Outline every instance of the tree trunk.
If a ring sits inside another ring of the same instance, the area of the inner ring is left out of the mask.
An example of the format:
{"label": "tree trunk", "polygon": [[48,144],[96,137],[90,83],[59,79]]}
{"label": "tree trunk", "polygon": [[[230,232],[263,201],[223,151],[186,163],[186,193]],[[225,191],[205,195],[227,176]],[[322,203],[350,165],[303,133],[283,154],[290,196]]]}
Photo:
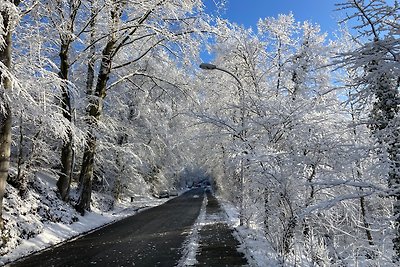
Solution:
{"label": "tree trunk", "polygon": [[[11,135],[11,129],[12,121],[11,110],[10,106],[6,103],[5,111],[0,113],[0,230],[4,228],[2,215],[3,205],[3,199],[5,192],[6,183],[8,175],[10,160]],[[5,98],[2,96],[1,102]]]}
{"label": "tree trunk", "polygon": [[[57,183],[57,187],[61,196],[61,200],[67,201],[69,197],[72,169],[72,159],[73,155],[72,150],[72,135],[71,130],[67,127],[67,139],[63,140],[63,144],[61,154],[61,171]],[[68,58],[68,54],[70,43],[69,41],[62,41],[62,43],[59,56],[60,56],[60,68],[59,77],[63,80],[62,89],[61,105],[63,112],[63,116],[71,125],[72,121],[72,116],[71,102],[70,95],[68,89],[68,75],[69,69]]]}
{"label": "tree trunk", "polygon": [[80,179],[82,182],[80,185],[80,194],[78,202],[75,208],[79,212],[83,215],[85,214],[85,210],[90,211],[90,206],[92,186],[94,165],[94,159],[96,144],[96,138],[92,130],[88,134],[86,142],[86,145],[83,157],[82,165],[80,175]]}
{"label": "tree trunk", "polygon": [[25,195],[27,191],[27,184],[26,173],[24,169],[24,166],[26,162],[24,160],[24,139],[23,126],[23,122],[22,115],[20,118],[18,147],[17,174],[14,181],[10,181],[11,179],[8,180],[8,183],[13,185],[13,186],[19,190],[19,194],[21,197],[25,196]]}
{"label": "tree trunk", "polygon": [[[361,196],[360,199],[360,203],[362,219],[363,219],[363,224],[367,238],[368,239],[369,245],[373,246],[374,244],[372,234],[370,229],[370,225],[367,220],[365,204],[365,197]],[[362,191],[361,189],[360,191]]]}
{"label": "tree trunk", "polygon": [[[312,184],[314,179],[316,175],[317,163],[313,163],[308,166],[311,167],[311,173],[307,178],[307,183],[309,184],[310,188],[310,193],[307,199],[306,200],[305,207],[303,208],[307,208],[312,205],[315,197],[315,186]],[[310,226],[308,223],[307,217],[306,216],[303,220],[303,234],[305,238],[309,238],[310,236]],[[305,150],[304,154],[305,156],[307,152]]]}
{"label": "tree trunk", "polygon": [[86,145],[84,153],[80,175],[80,179],[81,183],[80,188],[80,194],[78,202],[76,206],[77,211],[84,215],[85,210],[90,210],[90,200],[92,188],[94,161],[96,146],[96,139],[95,132],[97,127],[97,123],[102,113],[102,109],[103,101],[106,95],[107,80],[111,71],[112,54],[114,49],[115,43],[113,37],[107,44],[103,51],[102,60],[95,91],[93,96],[89,96],[88,118],[88,127],[91,131],[87,134]]}
{"label": "tree trunk", "polygon": [[68,140],[63,141],[63,145],[61,153],[61,170],[58,181],[57,182],[57,187],[59,191],[62,200],[67,202],[69,198],[70,186],[72,178],[72,166],[73,160],[72,141],[71,143],[72,136],[69,130],[68,131]]}
{"label": "tree trunk", "polygon": [[393,139],[389,144],[388,152],[391,165],[389,172],[389,188],[393,191],[394,201],[393,218],[394,216],[395,238],[393,239],[393,243],[397,256],[397,258],[400,262],[400,189],[399,191],[400,185],[400,129],[396,128],[393,132]]}
{"label": "tree trunk", "polygon": [[284,228],[283,237],[282,242],[283,240],[283,252],[282,250],[283,255],[289,255],[292,249],[294,236],[294,232],[297,224],[297,220],[295,216],[293,216],[288,219],[288,221],[286,227]]}
{"label": "tree trunk", "polygon": [[[93,96],[93,88],[95,76],[95,71],[94,67],[96,59],[95,60],[96,53],[95,40],[95,34],[96,18],[97,8],[91,0],[90,3],[91,14],[90,27],[90,50],[88,58],[88,63],[86,83],[86,96],[91,104],[90,100]],[[79,190],[81,190],[83,186],[84,181],[82,180],[88,175],[83,175],[83,173],[87,173],[89,171],[87,170],[89,163],[84,153],[81,171],[79,178]],[[86,161],[88,163],[83,163]]]}
{"label": "tree trunk", "polygon": [[[114,7],[115,9],[110,12],[112,22],[111,33],[107,43],[102,52],[102,58],[94,94],[92,96],[91,81],[94,78],[92,74],[93,70],[92,66],[94,58],[94,54],[92,54],[93,58],[89,59],[87,87],[87,94],[89,105],[87,109],[89,131],[86,140],[86,145],[82,162],[80,177],[80,194],[78,202],[76,206],[77,211],[84,215],[85,210],[90,210],[90,200],[92,187],[94,164],[94,159],[96,151],[96,137],[95,132],[97,129],[98,122],[103,111],[103,101],[106,95],[107,83],[111,70],[113,57],[116,51],[116,30],[121,14],[121,4],[115,3]],[[93,20],[91,26],[94,30],[95,17],[93,15]],[[92,6],[92,12],[94,12],[94,6]],[[96,52],[93,47],[92,53]]]}
{"label": "tree trunk", "polygon": [[[0,230],[4,229],[3,217],[2,219],[3,202],[9,169],[10,161],[11,139],[12,113],[10,104],[6,96],[7,92],[11,89],[11,81],[0,69],[0,100],[4,106],[4,110],[0,112]],[[9,19],[10,19],[9,15],[6,10],[5,10],[0,13],[3,18],[3,25],[1,25],[6,32],[2,37],[4,41],[4,47],[0,46],[0,60],[8,70],[10,70],[11,62],[12,40],[12,33],[9,27],[10,23]],[[19,1],[12,1],[15,5],[19,5]]]}
{"label": "tree trunk", "polygon": [[264,233],[265,237],[268,237],[268,233],[270,229],[268,220],[270,215],[269,208],[270,210],[269,204],[270,206],[269,199],[269,194],[268,187],[266,186],[264,186],[263,192],[263,196],[264,214],[263,222],[264,228]]}
{"label": "tree trunk", "polygon": [[97,9],[94,4],[91,2],[91,11],[90,30],[90,47],[88,59],[87,79],[86,82],[86,92],[87,96],[91,96],[93,93],[93,89],[95,69],[94,70],[96,51],[95,41],[96,39],[95,35],[96,17]]}

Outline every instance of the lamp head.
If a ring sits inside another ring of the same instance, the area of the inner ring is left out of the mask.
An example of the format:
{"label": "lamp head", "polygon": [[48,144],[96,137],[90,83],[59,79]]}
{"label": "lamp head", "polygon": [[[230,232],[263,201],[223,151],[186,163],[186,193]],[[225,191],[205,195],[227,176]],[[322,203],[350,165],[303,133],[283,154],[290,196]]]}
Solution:
{"label": "lamp head", "polygon": [[213,70],[217,68],[216,65],[215,65],[208,63],[201,63],[200,66],[201,69],[208,70]]}

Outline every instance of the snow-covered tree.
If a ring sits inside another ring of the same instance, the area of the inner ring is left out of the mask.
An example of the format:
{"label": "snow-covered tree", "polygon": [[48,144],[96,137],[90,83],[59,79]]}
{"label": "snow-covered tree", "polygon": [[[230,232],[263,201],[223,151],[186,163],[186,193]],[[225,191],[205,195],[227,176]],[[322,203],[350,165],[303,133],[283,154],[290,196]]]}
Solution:
{"label": "snow-covered tree", "polygon": [[4,193],[9,170],[11,138],[12,114],[12,105],[9,100],[9,94],[13,87],[12,64],[11,60],[12,50],[12,36],[15,28],[19,20],[20,14],[18,7],[20,0],[7,1],[9,0],[0,2],[0,82],[0,132],[0,230],[3,226],[2,210]]}
{"label": "snow-covered tree", "polygon": [[[363,120],[366,116],[351,108],[360,103],[351,101],[347,102],[339,89],[347,82],[343,80],[332,82],[339,76],[343,79],[343,70],[337,71],[334,78],[331,66],[335,50],[345,51],[340,39],[334,43],[326,41],[326,34],[320,32],[319,26],[308,22],[296,23],[292,15],[280,15],[278,19],[268,18],[259,22],[259,32],[255,33],[248,29],[220,21],[214,48],[218,52],[214,64],[235,74],[243,85],[245,101],[241,101],[240,87],[230,75],[215,71],[201,73],[198,93],[200,106],[196,114],[202,123],[198,133],[209,141],[210,146],[204,146],[204,150],[211,153],[210,160],[203,162],[215,176],[216,187],[222,195],[237,205],[245,225],[257,232],[261,232],[284,261],[293,261],[305,257],[308,264],[337,264],[344,259],[351,261],[356,255],[342,248],[350,246],[366,259],[379,255],[387,248],[386,242],[382,249],[374,246],[374,240],[382,240],[384,236],[372,232],[373,226],[383,230],[387,227],[384,222],[388,215],[386,207],[380,210],[371,208],[370,203],[374,202],[379,207],[385,207],[387,201],[380,199],[382,185],[376,157],[370,155],[371,141]],[[245,188],[240,187],[241,161],[244,157]],[[236,137],[243,129],[245,133],[243,141]],[[245,128],[241,122],[241,117],[246,119]],[[352,208],[351,212],[345,210],[349,204]],[[376,215],[383,220],[374,220]],[[340,218],[346,218],[346,224]],[[245,117],[240,116],[244,110]],[[241,154],[244,149],[246,157]]]}
{"label": "snow-covered tree", "polygon": [[[185,60],[194,54],[188,50],[196,51],[198,45],[195,40],[195,36],[199,34],[203,26],[201,17],[197,14],[201,7],[201,1],[174,1],[147,1],[139,3],[112,1],[105,6],[108,20],[108,31],[104,37],[106,40],[102,49],[96,84],[92,95],[88,95],[87,121],[88,127],[85,150],[83,157],[80,178],[82,182],[80,195],[77,208],[81,212],[90,208],[90,196],[93,177],[93,168],[96,146],[96,129],[103,113],[104,103],[107,91],[113,84],[109,84],[110,77],[118,79],[117,84],[123,81],[129,81],[130,77],[138,75],[146,76],[146,60],[155,50],[166,49],[169,55]],[[123,72],[128,69],[130,70],[119,78],[113,74]]]}
{"label": "snow-covered tree", "polygon": [[351,0],[340,5],[340,9],[349,9],[354,13],[348,19],[358,18],[360,22],[354,29],[358,35],[357,40],[362,44],[352,51],[342,55],[342,64],[358,74],[353,83],[359,87],[359,91],[356,97],[360,99],[367,99],[373,102],[370,112],[369,126],[377,143],[377,150],[383,164],[387,169],[388,195],[394,198],[393,225],[396,234],[393,243],[397,261],[400,257],[400,157],[400,130],[399,117],[400,101],[399,88],[400,84],[399,33],[400,25],[398,21],[400,7],[396,0],[392,6],[387,1],[377,0],[366,1],[362,0]]}
{"label": "snow-covered tree", "polygon": [[[61,168],[59,171],[59,179],[57,185],[62,200],[68,200],[72,176],[73,158],[73,126],[72,122],[73,110],[72,96],[74,93],[74,85],[70,78],[71,66],[78,61],[74,58],[71,59],[72,45],[76,43],[88,26],[88,23],[82,20],[90,21],[95,18],[85,16],[88,18],[83,18],[81,13],[87,10],[83,7],[87,1],[75,0],[70,1],[41,1],[39,6],[35,11],[36,15],[32,18],[44,22],[39,24],[42,30],[46,29],[46,33],[49,37],[54,36],[51,40],[54,42],[50,45],[59,46],[58,59],[54,58],[55,62],[58,62],[58,67],[56,70],[61,81],[60,86],[61,92],[59,98],[63,116],[69,124],[66,128],[68,134],[66,138],[62,140],[61,153],[60,162],[61,160]],[[77,57],[77,53],[73,53],[73,57]],[[77,23],[81,20],[79,25]]]}

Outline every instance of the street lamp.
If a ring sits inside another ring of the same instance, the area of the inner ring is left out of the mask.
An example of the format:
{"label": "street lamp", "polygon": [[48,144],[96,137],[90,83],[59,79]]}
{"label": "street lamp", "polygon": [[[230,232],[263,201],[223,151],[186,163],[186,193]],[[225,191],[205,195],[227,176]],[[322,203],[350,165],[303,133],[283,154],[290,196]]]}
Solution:
{"label": "street lamp", "polygon": [[231,72],[227,70],[216,66],[216,65],[208,63],[201,63],[199,67],[204,70],[218,70],[226,73],[233,77],[238,83],[240,87],[240,88],[243,95],[243,86],[241,82],[238,77]]}
{"label": "street lamp", "polygon": [[[198,66],[204,70],[218,70],[226,73],[233,77],[237,82],[239,86],[240,91],[241,117],[241,126],[242,128],[239,134],[239,136],[243,143],[245,143],[245,110],[244,103],[245,105],[244,92],[244,88],[241,82],[237,76],[231,72],[227,70],[210,63],[202,63]],[[241,192],[241,201],[240,206],[241,204],[240,219],[240,225],[243,225],[243,221],[244,199],[244,163],[243,156],[248,154],[247,153],[244,149],[240,164],[241,166],[240,174]]]}
{"label": "street lamp", "polygon": [[242,128],[239,134],[239,135],[244,142],[245,137],[244,133],[245,129],[245,110],[244,103],[245,105],[244,92],[244,88],[241,82],[237,76],[231,72],[223,68],[221,68],[213,64],[209,63],[200,63],[199,67],[204,70],[218,70],[226,73],[233,77],[237,82],[239,86],[240,93],[240,97],[241,113]]}
{"label": "street lamp", "polygon": [[201,63],[200,66],[200,68],[206,70],[210,70],[217,69],[217,66],[213,64],[207,63]]}

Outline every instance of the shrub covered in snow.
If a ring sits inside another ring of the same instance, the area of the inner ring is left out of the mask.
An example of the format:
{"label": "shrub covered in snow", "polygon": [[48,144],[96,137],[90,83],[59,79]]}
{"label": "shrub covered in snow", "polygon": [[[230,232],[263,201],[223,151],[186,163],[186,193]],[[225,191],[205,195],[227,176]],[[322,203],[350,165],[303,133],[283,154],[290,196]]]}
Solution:
{"label": "shrub covered in snow", "polygon": [[[6,190],[4,210],[5,210],[4,218],[5,222],[5,228],[1,236],[0,245],[0,255],[4,255],[20,244],[22,240],[31,238],[41,233],[46,223],[53,222],[61,222],[65,224],[70,224],[78,220],[77,214],[71,205],[60,200],[55,191],[55,178],[43,174],[35,177],[28,183],[27,191],[21,196],[16,188],[7,185]],[[53,186],[48,187],[53,182]]]}

